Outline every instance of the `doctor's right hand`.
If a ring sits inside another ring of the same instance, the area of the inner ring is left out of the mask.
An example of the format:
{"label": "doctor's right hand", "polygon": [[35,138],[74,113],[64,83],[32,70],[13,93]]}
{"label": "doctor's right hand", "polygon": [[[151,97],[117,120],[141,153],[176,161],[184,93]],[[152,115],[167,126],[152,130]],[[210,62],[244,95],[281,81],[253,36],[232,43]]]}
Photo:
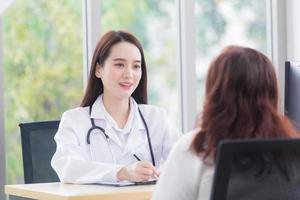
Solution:
{"label": "doctor's right hand", "polygon": [[155,176],[159,177],[159,173],[155,167],[150,162],[146,161],[139,161],[124,167],[119,170],[117,174],[117,178],[120,180],[126,180],[134,182],[139,182],[146,181]]}

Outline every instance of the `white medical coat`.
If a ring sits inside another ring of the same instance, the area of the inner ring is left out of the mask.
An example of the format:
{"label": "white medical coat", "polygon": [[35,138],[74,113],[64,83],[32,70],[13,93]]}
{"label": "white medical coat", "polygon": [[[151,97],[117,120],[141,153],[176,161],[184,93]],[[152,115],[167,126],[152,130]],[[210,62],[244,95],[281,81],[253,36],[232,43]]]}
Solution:
{"label": "white medical coat", "polygon": [[[151,157],[145,127],[139,114],[138,113],[137,104],[133,99],[134,107],[134,114],[132,126],[126,144],[122,144],[122,142],[116,134],[112,127],[108,124],[100,107],[100,96],[92,106],[91,116],[89,113],[89,107],[80,107],[69,110],[63,113],[58,130],[54,138],[57,145],[56,151],[51,161],[51,165],[58,175],[61,182],[70,183],[95,183],[105,181],[117,181],[116,173],[124,166],[128,165],[137,161],[133,154],[136,154],[142,160],[146,160],[151,162]],[[158,169],[161,161],[166,159],[172,146],[180,136],[179,132],[171,127],[164,110],[155,106],[147,105],[138,105],[144,117],[148,127],[152,145],[155,161]],[[90,118],[94,118],[96,126],[104,128],[106,133],[110,138],[109,144],[103,134],[98,130],[94,130],[90,136],[90,144],[87,144],[87,132],[92,127]],[[114,163],[113,157],[110,148],[115,156],[117,163]]]}

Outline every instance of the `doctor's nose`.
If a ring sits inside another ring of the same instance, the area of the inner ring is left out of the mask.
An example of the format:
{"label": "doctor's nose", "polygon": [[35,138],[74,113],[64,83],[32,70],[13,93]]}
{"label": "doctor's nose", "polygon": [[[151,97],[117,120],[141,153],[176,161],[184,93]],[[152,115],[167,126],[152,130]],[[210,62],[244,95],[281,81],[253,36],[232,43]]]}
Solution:
{"label": "doctor's nose", "polygon": [[132,66],[127,66],[124,71],[123,76],[126,78],[132,78],[133,76],[133,71],[131,67]]}

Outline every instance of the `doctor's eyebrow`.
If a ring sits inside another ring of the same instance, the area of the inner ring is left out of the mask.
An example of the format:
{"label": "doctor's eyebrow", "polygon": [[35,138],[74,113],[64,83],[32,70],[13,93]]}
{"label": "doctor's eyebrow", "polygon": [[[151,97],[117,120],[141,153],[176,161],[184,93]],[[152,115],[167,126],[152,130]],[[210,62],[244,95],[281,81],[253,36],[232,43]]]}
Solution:
{"label": "doctor's eyebrow", "polygon": [[[113,61],[128,61],[126,59],[122,58],[117,58],[113,59]],[[135,63],[141,63],[141,60],[134,60]]]}

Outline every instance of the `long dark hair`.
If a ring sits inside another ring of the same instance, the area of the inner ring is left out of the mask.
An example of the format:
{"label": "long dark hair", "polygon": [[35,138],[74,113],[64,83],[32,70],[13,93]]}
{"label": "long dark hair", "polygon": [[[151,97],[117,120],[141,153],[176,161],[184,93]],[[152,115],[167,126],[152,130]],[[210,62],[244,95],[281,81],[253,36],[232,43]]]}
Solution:
{"label": "long dark hair", "polygon": [[95,76],[95,72],[97,64],[102,66],[110,54],[110,50],[112,46],[120,42],[128,42],[134,45],[139,49],[141,56],[141,62],[142,76],[138,86],[133,93],[132,96],[138,104],[147,104],[147,75],[146,64],[143,49],[141,44],[135,36],[128,32],[124,31],[110,31],[102,36],[95,49],[92,60],[89,76],[87,87],[81,105],[83,107],[92,105],[99,95],[103,93],[103,84],[101,79]]}
{"label": "long dark hair", "polygon": [[228,46],[222,52],[210,65],[206,82],[206,93],[203,111],[202,115],[196,124],[199,130],[192,143],[191,148],[195,153],[204,155],[204,158],[208,156],[214,156],[218,142],[223,139],[263,138],[292,137],[298,135],[298,133],[287,118],[282,115],[278,110],[278,88],[276,75],[274,67],[271,62],[266,56],[254,49],[237,46]]}

